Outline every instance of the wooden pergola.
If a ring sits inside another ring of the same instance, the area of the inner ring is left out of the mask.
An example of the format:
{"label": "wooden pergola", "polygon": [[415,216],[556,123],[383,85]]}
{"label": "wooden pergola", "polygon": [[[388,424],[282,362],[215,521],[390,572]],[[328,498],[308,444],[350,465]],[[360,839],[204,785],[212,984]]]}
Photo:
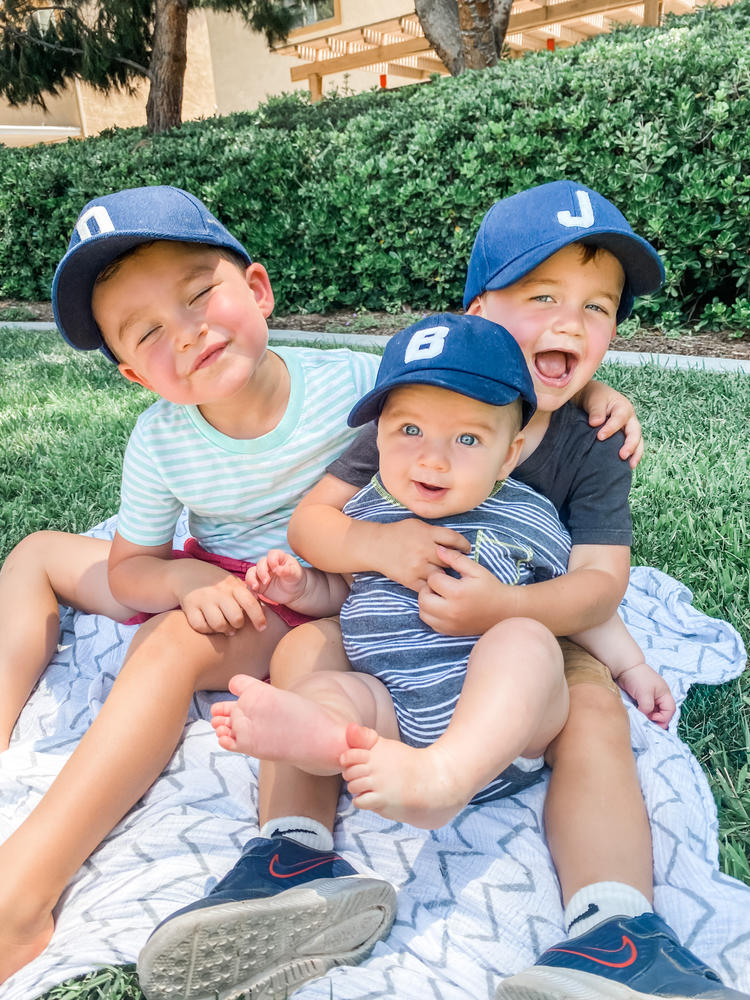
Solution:
{"label": "wooden pergola", "polygon": [[[343,30],[326,31],[276,49],[277,53],[298,58],[301,63],[290,70],[291,81],[306,80],[313,100],[322,97],[324,76],[359,69],[367,69],[382,76],[388,75],[416,82],[427,79],[434,73],[447,75],[448,71],[425,37],[416,13],[408,13],[402,16]],[[566,47],[609,30],[616,24],[658,25],[664,12],[687,13],[700,5],[701,0],[646,0],[635,4],[630,0],[515,0],[505,41],[512,54],[519,55],[527,51]],[[717,0],[720,6],[733,0]]]}

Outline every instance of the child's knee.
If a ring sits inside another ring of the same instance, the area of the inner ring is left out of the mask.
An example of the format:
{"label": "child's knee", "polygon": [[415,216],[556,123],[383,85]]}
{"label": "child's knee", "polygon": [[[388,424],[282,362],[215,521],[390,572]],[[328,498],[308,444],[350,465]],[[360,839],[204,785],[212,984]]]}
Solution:
{"label": "child's knee", "polygon": [[497,644],[498,649],[504,656],[510,656],[515,660],[519,658],[527,664],[536,665],[550,674],[550,678],[556,681],[563,676],[563,659],[557,639],[549,629],[538,621],[526,618],[511,618],[499,623],[491,628],[480,641],[488,641]]}
{"label": "child's knee", "polygon": [[31,534],[25,537],[11,550],[4,563],[6,569],[16,569],[26,566],[32,566],[37,567],[44,564],[45,558],[59,533],[53,531],[43,530]]}
{"label": "child's knee", "polygon": [[561,733],[550,747],[547,754],[548,761],[553,767],[559,757],[585,759],[592,754],[597,758],[612,755],[618,758],[631,754],[630,731],[628,715],[620,696],[606,687],[595,684],[577,684],[569,689],[570,702],[567,721]]}
{"label": "child's knee", "polygon": [[270,671],[271,682],[277,687],[290,688],[300,679],[315,671],[340,670],[349,668],[343,650],[340,629],[335,619],[324,619],[304,624],[290,630],[278,643],[271,658]]}

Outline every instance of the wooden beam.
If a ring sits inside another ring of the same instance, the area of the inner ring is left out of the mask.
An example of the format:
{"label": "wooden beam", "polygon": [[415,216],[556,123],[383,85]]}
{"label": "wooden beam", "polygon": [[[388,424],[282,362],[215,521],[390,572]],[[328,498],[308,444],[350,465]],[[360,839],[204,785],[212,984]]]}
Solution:
{"label": "wooden beam", "polygon": [[290,71],[290,79],[294,82],[306,79],[312,74],[325,75],[361,68],[378,63],[386,63],[403,56],[432,49],[430,43],[425,37],[416,37],[406,41],[383,46],[375,46],[369,49],[344,56],[317,60],[294,67]]}
{"label": "wooden beam", "polygon": [[601,13],[619,8],[625,8],[633,5],[633,0],[568,0],[568,2],[552,5],[548,5],[511,16],[508,28],[509,33],[530,30],[592,14]]}
{"label": "wooden beam", "polygon": [[323,94],[322,85],[322,75],[314,73],[308,77],[308,86],[313,103],[320,100]]}
{"label": "wooden beam", "polygon": [[430,71],[421,68],[395,63],[389,63],[387,66],[387,74],[397,76],[419,80],[424,80],[429,78]]}
{"label": "wooden beam", "polygon": [[662,0],[644,0],[644,13],[643,24],[649,26],[657,26],[661,23],[662,11]]}

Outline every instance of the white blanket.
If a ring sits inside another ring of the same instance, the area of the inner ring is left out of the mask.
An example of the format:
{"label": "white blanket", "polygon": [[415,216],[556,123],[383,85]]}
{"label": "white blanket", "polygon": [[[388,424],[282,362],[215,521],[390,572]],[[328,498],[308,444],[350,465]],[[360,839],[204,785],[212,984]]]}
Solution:
{"label": "white blanket", "polygon": [[[447,1000],[492,997],[500,979],[532,963],[542,950],[564,936],[558,886],[543,836],[541,815],[546,782],[518,797],[464,811],[452,824],[436,832],[422,831],[355,810],[342,794],[335,847],[360,868],[365,865],[394,883],[400,893],[398,915],[391,934],[362,966],[337,969],[293,994],[306,1000],[383,997]],[[76,875],[56,908],[56,932],[46,952],[0,987],[0,1000],[30,1000],[63,980],[104,964],[131,964],[156,923],[177,908],[207,892],[235,861],[245,840],[257,834],[257,762],[220,750],[208,721],[209,698],[198,695],[181,744],[165,773]],[[676,718],[666,734],[630,707],[632,739],[653,830],[657,909],[688,947],[717,970],[727,984],[750,992],[750,887],[721,874],[717,861],[717,824],[714,800],[698,762],[676,735]],[[0,756],[0,839],[7,837],[44,793],[105,699],[135,630],[106,619],[67,612],[62,620],[61,649],[42,678],[19,721],[10,750]],[[633,569],[622,613],[631,632],[669,682],[679,705],[692,683],[719,684],[739,676],[746,654],[736,630],[693,609],[689,591],[656,569]]]}

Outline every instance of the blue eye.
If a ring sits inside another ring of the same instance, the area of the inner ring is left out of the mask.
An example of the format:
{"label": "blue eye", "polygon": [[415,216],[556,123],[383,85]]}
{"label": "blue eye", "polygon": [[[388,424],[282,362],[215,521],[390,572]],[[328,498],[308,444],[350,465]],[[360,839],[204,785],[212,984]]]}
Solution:
{"label": "blue eye", "polygon": [[408,436],[417,436],[421,434],[421,432],[418,426],[413,424],[405,424],[402,429],[403,433]]}
{"label": "blue eye", "polygon": [[464,445],[468,446],[472,446],[478,443],[478,438],[474,435],[469,433],[465,433],[458,436],[458,443]]}

